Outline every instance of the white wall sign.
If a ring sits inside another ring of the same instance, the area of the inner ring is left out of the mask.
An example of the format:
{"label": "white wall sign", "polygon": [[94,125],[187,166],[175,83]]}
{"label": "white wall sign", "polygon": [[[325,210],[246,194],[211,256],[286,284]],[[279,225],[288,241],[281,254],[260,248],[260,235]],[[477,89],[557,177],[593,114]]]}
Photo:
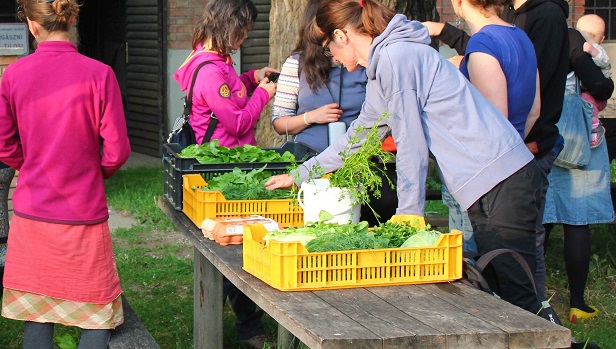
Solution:
{"label": "white wall sign", "polygon": [[0,55],[23,55],[28,53],[28,40],[29,34],[27,26],[25,23],[0,23]]}

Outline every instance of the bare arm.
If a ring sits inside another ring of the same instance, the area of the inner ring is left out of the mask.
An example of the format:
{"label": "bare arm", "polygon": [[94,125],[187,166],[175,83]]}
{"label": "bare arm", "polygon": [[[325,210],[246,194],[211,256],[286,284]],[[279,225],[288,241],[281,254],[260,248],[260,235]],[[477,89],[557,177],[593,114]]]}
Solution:
{"label": "bare arm", "polygon": [[540,99],[540,88],[539,73],[537,70],[536,83],[536,89],[534,101],[526,121],[524,133],[524,138],[526,137],[538,119],[540,115],[541,100]]}
{"label": "bare arm", "polygon": [[343,112],[336,103],[331,103],[306,113],[294,116],[284,116],[277,118],[273,121],[273,127],[278,134],[284,135],[288,130],[288,134],[293,135],[298,134],[310,125],[315,123],[322,124],[338,121]]}
{"label": "bare arm", "polygon": [[486,98],[499,109],[503,115],[508,118],[508,95],[506,78],[497,59],[490,55],[480,52],[473,52],[467,56],[468,61],[467,65],[470,81],[482,94]]}

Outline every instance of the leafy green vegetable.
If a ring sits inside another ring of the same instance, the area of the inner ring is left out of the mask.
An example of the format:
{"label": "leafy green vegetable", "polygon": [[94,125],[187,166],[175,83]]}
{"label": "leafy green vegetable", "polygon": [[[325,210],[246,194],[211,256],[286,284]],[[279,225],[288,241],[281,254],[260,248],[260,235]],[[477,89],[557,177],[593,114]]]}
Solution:
{"label": "leafy green vegetable", "polygon": [[[386,175],[386,172],[375,163],[373,159],[377,159],[385,165],[393,158],[393,154],[382,149],[382,145],[381,136],[379,132],[379,125],[381,121],[390,116],[386,113],[383,114],[372,127],[368,128],[362,126],[358,127],[355,134],[351,136],[347,148],[340,152],[343,161],[343,165],[329,176],[331,187],[348,188],[350,197],[355,199],[354,204],[360,203],[371,208],[377,218],[380,216],[374,211],[370,205],[371,194],[378,199],[381,195],[380,188],[383,184],[383,178],[387,178],[388,182],[392,189],[395,187]],[[323,168],[317,163],[309,174],[311,178],[321,177],[325,175]],[[352,150],[358,146],[359,144],[359,149]]]}
{"label": "leafy green vegetable", "polygon": [[214,177],[207,181],[208,185],[200,188],[203,190],[220,191],[227,200],[257,200],[280,199],[294,198],[294,191],[290,189],[283,189],[269,190],[265,189],[265,183],[272,174],[264,170],[266,166],[247,172],[243,171],[238,168],[234,168],[233,171]]}
{"label": "leafy green vegetable", "polygon": [[359,230],[359,231],[348,229],[346,230],[337,230],[326,235],[319,236],[312,240],[306,245],[306,249],[310,252],[318,252],[341,251],[354,250],[377,249],[388,248],[388,239],[377,237],[371,232],[366,229]]}
{"label": "leafy green vegetable", "polygon": [[56,336],[54,339],[55,344],[61,349],[76,349],[77,347],[77,343],[75,339],[68,333],[64,333],[64,334]]}
{"label": "leafy green vegetable", "polygon": [[409,237],[400,247],[429,247],[433,246],[438,240],[442,234],[437,231],[420,231],[415,234]]}
{"label": "leafy green vegetable", "polygon": [[416,222],[409,221],[401,222],[396,222],[386,221],[373,228],[374,236],[386,238],[389,242],[388,247],[399,247],[410,237],[420,231],[429,230],[430,226],[419,228],[416,226]]}
{"label": "leafy green vegetable", "polygon": [[195,144],[184,148],[178,155],[183,158],[195,158],[198,162],[203,164],[226,163],[241,163],[264,162],[295,162],[296,158],[291,152],[285,151],[282,155],[274,150],[264,150],[257,146],[247,145],[230,148],[218,145],[218,140],[215,139],[210,142],[199,145]]}
{"label": "leafy green vegetable", "polygon": [[301,242],[309,252],[322,252],[389,248],[408,247],[426,247],[433,246],[441,235],[439,231],[426,231],[430,226],[418,228],[411,222],[385,222],[371,230],[368,229],[368,224],[365,220],[358,223],[339,224],[326,222],[332,216],[323,210],[319,214],[321,221],[307,224],[306,226],[269,232],[263,239],[268,242],[272,240],[282,242]]}

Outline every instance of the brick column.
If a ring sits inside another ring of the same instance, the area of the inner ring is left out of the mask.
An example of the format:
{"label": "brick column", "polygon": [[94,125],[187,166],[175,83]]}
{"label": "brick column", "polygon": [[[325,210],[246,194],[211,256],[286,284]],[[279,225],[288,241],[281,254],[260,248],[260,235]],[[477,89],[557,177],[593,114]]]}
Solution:
{"label": "brick column", "polygon": [[190,49],[193,27],[202,14],[204,9],[204,5],[202,1],[196,0],[168,0],[168,12],[167,16],[168,34],[167,40],[169,49]]}

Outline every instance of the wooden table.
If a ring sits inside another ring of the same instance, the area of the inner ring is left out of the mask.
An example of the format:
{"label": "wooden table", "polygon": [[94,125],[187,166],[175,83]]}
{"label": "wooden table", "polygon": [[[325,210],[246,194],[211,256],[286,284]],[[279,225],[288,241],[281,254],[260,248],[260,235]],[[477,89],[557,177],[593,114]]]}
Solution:
{"label": "wooden table", "polygon": [[203,237],[200,230],[181,212],[175,210],[164,197],[160,197],[157,204],[194,245],[194,348],[223,349],[223,326],[222,277],[225,276],[260,307],[279,323],[279,346],[290,339],[289,331],[311,349],[328,348],[379,348],[383,349],[410,348],[560,348],[570,345],[571,332],[567,329],[549,322],[499,299],[458,282],[433,284],[360,288],[316,291],[280,292],[242,270],[242,245],[224,247]]}

